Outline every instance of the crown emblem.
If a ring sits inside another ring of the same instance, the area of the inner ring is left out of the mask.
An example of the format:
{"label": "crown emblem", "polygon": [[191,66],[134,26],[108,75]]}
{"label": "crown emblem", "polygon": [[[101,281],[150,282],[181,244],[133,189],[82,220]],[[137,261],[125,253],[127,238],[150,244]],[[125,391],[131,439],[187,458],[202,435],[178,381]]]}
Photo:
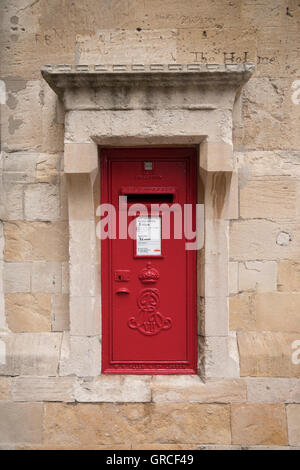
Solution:
{"label": "crown emblem", "polygon": [[153,267],[151,262],[148,262],[145,268],[140,272],[139,277],[140,281],[143,283],[154,283],[159,279],[160,275],[159,276],[159,271]]}

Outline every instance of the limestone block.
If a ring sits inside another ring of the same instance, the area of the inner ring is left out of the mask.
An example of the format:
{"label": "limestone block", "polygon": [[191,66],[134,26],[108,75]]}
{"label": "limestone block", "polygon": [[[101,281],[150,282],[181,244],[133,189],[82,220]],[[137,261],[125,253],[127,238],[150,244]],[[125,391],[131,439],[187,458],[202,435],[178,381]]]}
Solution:
{"label": "limestone block", "polygon": [[7,173],[23,173],[32,180],[35,176],[35,170],[37,161],[40,157],[40,153],[30,152],[25,152],[19,151],[21,152],[15,152],[5,153],[4,151],[3,158],[3,171]]}
{"label": "limestone block", "polygon": [[293,446],[300,446],[300,405],[288,405],[287,408],[287,418],[288,426],[289,444]]}
{"label": "limestone block", "polygon": [[30,282],[31,274],[31,263],[4,263],[4,292],[8,293],[23,292],[30,292],[31,288],[31,280]]}
{"label": "limestone block", "polygon": [[300,175],[299,160],[299,151],[291,150],[282,151],[278,150],[268,151],[254,151],[247,151],[235,152],[237,157],[238,166],[244,175],[244,184],[246,184],[250,176],[253,177],[280,176],[297,177],[297,180]]}
{"label": "limestone block", "polygon": [[238,263],[236,262],[229,262],[229,277],[228,281],[229,285],[229,294],[236,294],[238,291]]}
{"label": "limestone block", "polygon": [[26,403],[0,402],[0,413],[1,417],[0,426],[0,442],[9,444],[20,443],[42,443],[43,404],[39,403],[32,404]]}
{"label": "limestone block", "polygon": [[203,375],[207,378],[240,378],[239,361],[239,355],[235,333],[231,332],[230,336],[210,337],[206,337],[203,345],[203,339],[199,336],[200,342],[199,346],[200,348],[199,357],[198,359],[200,363],[199,367]]}
{"label": "limestone block", "polygon": [[93,336],[101,334],[101,300],[100,296],[91,297],[89,296],[80,297],[76,296],[72,296],[70,299],[70,331],[71,335],[78,336]]}
{"label": "limestone block", "polygon": [[9,401],[11,398],[11,394],[12,380],[10,377],[6,377],[2,376],[1,378],[0,376],[0,401]]}
{"label": "limestone block", "polygon": [[229,403],[246,401],[246,385],[244,381],[236,379],[236,380],[225,379],[219,380],[210,380],[205,383],[197,376],[155,376],[152,381],[152,401],[157,403],[162,402],[182,402],[186,403],[190,402],[211,403]]}
{"label": "limestone block", "polygon": [[221,171],[222,172],[232,172],[234,168],[233,153],[232,145],[228,143],[220,142],[204,142],[200,144],[200,167],[206,171],[215,172]]}
{"label": "limestone block", "polygon": [[75,401],[74,394],[75,377],[27,377],[17,377],[13,379],[12,396],[14,401],[19,402],[40,402],[45,401],[49,402],[52,401],[73,402]]}
{"label": "limestone block", "polygon": [[100,294],[100,288],[101,284],[100,275],[100,266],[92,264],[85,262],[85,263],[70,265],[70,291],[72,295],[76,297],[93,296]]}
{"label": "limestone block", "polygon": [[5,375],[49,375],[53,376],[57,375],[58,369],[59,352],[61,341],[61,334],[57,333],[22,333],[20,334],[2,334],[0,338],[6,345],[6,350],[5,363],[0,365],[0,374]]}
{"label": "limestone block", "polygon": [[29,150],[39,151],[42,147],[42,122],[41,118],[42,104],[40,99],[41,85],[41,80],[34,80],[25,82],[25,87],[15,92],[10,91],[11,100],[14,100],[14,109],[10,109],[10,100],[4,107],[4,111],[7,118],[3,120],[2,131],[2,139],[5,144],[3,149],[11,151],[20,151]]}
{"label": "limestone block", "polygon": [[255,294],[247,292],[230,297],[229,302],[230,317],[229,321],[230,329],[234,331],[237,330],[242,329],[251,331],[255,331],[256,327],[255,314],[254,304],[255,298]]}
{"label": "limestone block", "polygon": [[300,377],[300,370],[299,365],[293,364],[292,359],[293,350],[292,345],[294,341],[299,340],[299,333],[263,332],[237,332],[240,357],[241,376],[266,377]]}
{"label": "limestone block", "polygon": [[93,221],[95,216],[94,211],[93,194],[91,180],[90,175],[84,174],[73,174],[68,176],[68,201],[69,217],[70,221],[87,220]]}
{"label": "limestone block", "polygon": [[60,191],[61,211],[61,216],[62,220],[67,220],[69,219],[68,212],[68,199],[67,180],[67,176],[63,172],[60,177]]}
{"label": "limestone block", "polygon": [[297,211],[297,187],[295,178],[284,176],[268,176],[264,177],[259,177],[251,178],[244,187],[240,189],[240,216],[245,219],[256,218],[272,218],[276,219],[283,218],[295,218]]}
{"label": "limestone block", "polygon": [[69,294],[53,294],[51,297],[51,322],[52,328],[51,326],[52,331],[67,331],[70,329],[69,308]]}
{"label": "limestone block", "polygon": [[55,262],[41,262],[32,262],[32,272],[31,291],[34,293],[42,292],[40,293],[60,293],[62,283],[61,279],[62,275],[61,267],[61,263]]}
{"label": "limestone block", "polygon": [[76,402],[110,402],[119,403],[123,402],[127,403],[132,402],[151,402],[151,390],[150,385],[151,377],[147,376],[104,376],[103,375],[94,379],[81,379],[76,382],[75,395]]}
{"label": "limestone block", "polygon": [[285,408],[283,404],[232,404],[232,444],[249,445],[287,445],[288,443]]}
{"label": "limestone block", "polygon": [[69,263],[67,262],[63,262],[62,265],[62,294],[68,294],[69,292]]}
{"label": "limestone block", "polygon": [[98,146],[94,143],[66,143],[64,151],[64,172],[73,174],[82,173],[91,173],[98,170]]}
{"label": "limestone block", "polygon": [[228,335],[229,331],[229,314],[228,297],[224,296],[217,297],[205,297],[203,308],[204,307],[205,317],[203,314],[202,325],[202,329],[203,333],[208,337],[217,337],[215,336],[223,337]]}
{"label": "limestone block", "polygon": [[[239,217],[239,197],[238,176],[238,171],[234,170],[231,174],[230,181],[230,185],[228,197],[227,208],[227,214],[226,218],[231,219],[238,219]],[[233,158],[234,162],[236,161],[235,156]],[[236,167],[236,162],[235,165]]]}
{"label": "limestone block", "polygon": [[240,329],[252,331],[261,331],[296,332],[300,332],[300,322],[299,318],[300,300],[300,295],[296,293],[285,293],[259,293],[254,295],[245,293],[241,294],[230,299],[230,323],[231,329]]}
{"label": "limestone block", "polygon": [[64,133],[64,128],[63,123],[58,122],[57,115],[58,97],[45,81],[42,81],[41,85],[42,107],[41,113],[42,129],[42,148],[44,152],[54,153],[63,151]]}
{"label": "limestone block", "polygon": [[277,263],[274,261],[265,262],[255,261],[247,261],[243,263],[239,263],[239,291],[252,290],[261,291],[265,292],[277,290]]}
{"label": "limestone block", "polygon": [[246,378],[247,390],[247,398],[249,402],[260,403],[258,402],[279,403],[300,403],[300,379],[272,378],[263,378],[259,379],[255,378]]}
{"label": "limestone block", "polygon": [[18,184],[10,182],[3,182],[3,194],[1,195],[2,217],[5,220],[23,220],[24,218],[23,210],[24,188],[24,184]]}
{"label": "limestone block", "polygon": [[131,443],[138,444],[149,443],[171,444],[196,443],[229,444],[231,439],[230,432],[230,419],[228,405],[214,404],[185,404],[181,403],[143,404],[80,404],[74,405],[70,404],[46,403],[45,408],[44,424],[45,428],[45,443],[52,446],[64,442],[66,446],[75,444],[79,446],[90,445]]}
{"label": "limestone block", "polygon": [[5,261],[66,261],[68,258],[68,228],[66,222],[26,222],[17,221],[13,222],[5,222],[4,229],[6,242],[5,247]]}
{"label": "limestone block", "polygon": [[299,135],[294,132],[294,123],[298,121],[299,112],[297,106],[291,101],[291,86],[293,82],[293,78],[273,78],[261,77],[259,78],[253,77],[245,86],[243,90],[243,103],[244,133],[241,145],[245,148],[253,149],[253,143],[255,140],[255,150],[270,150],[274,149],[287,150],[292,149],[299,150]]}
{"label": "limestone block", "polygon": [[24,202],[25,220],[56,220],[60,218],[60,203],[59,188],[55,185],[44,183],[35,183],[37,184],[27,185],[24,192]]}
{"label": "limestone block", "polygon": [[60,169],[61,155],[54,155],[48,154],[42,153],[44,154],[39,154],[36,164],[35,171],[35,176],[36,182],[39,182],[53,184],[59,184],[59,173]]}
{"label": "limestone block", "polygon": [[258,331],[282,331],[300,333],[300,318],[299,314],[300,308],[300,293],[279,293],[275,292],[273,293],[261,293],[256,296],[255,307],[256,323]]}
{"label": "limestone block", "polygon": [[232,221],[231,225],[230,240],[230,257],[234,260],[261,260],[288,259],[298,260],[300,251],[300,236],[299,223],[297,219],[287,222],[278,223],[268,220],[259,220]]}
{"label": "limestone block", "polygon": [[72,264],[84,263],[88,260],[95,260],[96,256],[96,234],[95,225],[94,221],[86,220],[71,220],[69,223],[69,234],[70,232],[69,249],[70,257]]}
{"label": "limestone block", "polygon": [[291,261],[280,261],[278,264],[278,290],[283,291],[300,291],[300,263],[295,262]]}
{"label": "limestone block", "polygon": [[59,368],[59,375],[61,376],[76,375],[80,377],[98,376],[101,368],[101,346],[99,337],[95,336],[93,337],[71,336],[67,333],[64,333],[63,338],[60,363]]}
{"label": "limestone block", "polygon": [[[125,120],[123,110],[98,111],[99,118],[95,120],[95,111],[70,111],[66,113],[66,121],[65,142],[88,142],[91,136],[97,136],[102,144],[113,144],[118,145],[120,138],[126,139],[126,143],[130,142],[146,144],[144,140],[138,138],[147,139],[147,143],[152,143],[150,139],[160,136],[158,144],[169,143],[174,144],[191,142],[199,143],[199,132],[203,135],[213,135],[215,140],[230,143],[232,139],[232,118],[230,109],[222,109],[210,110],[208,114],[199,109],[194,109],[192,113],[189,109],[178,109],[153,109],[150,115],[149,111],[141,109],[127,110]],[[181,135],[185,140],[180,139]],[[116,137],[112,141],[112,136]],[[81,126],[83,121],[85,125]]]}
{"label": "limestone block", "polygon": [[10,330],[17,333],[28,332],[40,332],[51,331],[51,313],[50,294],[45,294],[13,293],[11,294],[6,294],[5,299],[5,308],[7,323]]}

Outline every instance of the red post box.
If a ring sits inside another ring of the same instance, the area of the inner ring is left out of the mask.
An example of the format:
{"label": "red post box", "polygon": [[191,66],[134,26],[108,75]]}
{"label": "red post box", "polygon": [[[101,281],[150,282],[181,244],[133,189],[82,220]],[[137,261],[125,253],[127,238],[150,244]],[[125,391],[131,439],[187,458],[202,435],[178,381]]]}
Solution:
{"label": "red post box", "polygon": [[103,373],[144,374],[192,374],[197,372],[196,256],[196,251],[187,249],[185,206],[190,205],[194,228],[196,223],[197,179],[196,150],[188,148],[150,148],[120,149],[116,148],[101,150],[101,204],[113,204],[111,215],[115,216],[115,227],[105,239],[102,235],[101,245],[102,273],[102,355]]}

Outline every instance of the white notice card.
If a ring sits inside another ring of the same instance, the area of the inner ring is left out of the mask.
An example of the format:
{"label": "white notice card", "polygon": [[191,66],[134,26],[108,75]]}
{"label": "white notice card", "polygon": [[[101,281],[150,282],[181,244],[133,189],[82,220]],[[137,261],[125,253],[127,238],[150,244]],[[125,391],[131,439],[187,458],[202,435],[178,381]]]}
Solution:
{"label": "white notice card", "polygon": [[136,256],[161,256],[161,217],[151,217],[141,216],[136,218]]}

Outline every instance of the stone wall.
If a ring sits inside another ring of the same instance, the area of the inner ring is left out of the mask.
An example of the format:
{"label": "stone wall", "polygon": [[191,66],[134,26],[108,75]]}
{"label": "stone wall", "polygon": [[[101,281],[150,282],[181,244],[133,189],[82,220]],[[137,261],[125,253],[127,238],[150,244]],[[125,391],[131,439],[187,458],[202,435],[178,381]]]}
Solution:
{"label": "stone wall", "polygon": [[[300,448],[300,107],[300,6],[297,0],[217,0],[145,0],[81,0],[3,0],[1,11],[0,104],[1,132],[0,269],[0,444],[1,448],[163,448]],[[238,345],[240,377],[233,379],[218,378],[204,382],[197,376],[102,376],[98,364],[89,365],[95,377],[85,376],[83,360],[100,347],[96,337],[83,342],[79,336],[69,337],[69,244],[66,176],[64,172],[64,108],[39,73],[43,64],[222,63],[256,62],[256,71],[237,98],[234,109],[234,148],[238,171],[238,215],[230,223],[230,330]],[[70,367],[68,353],[74,346],[77,362]]]}

